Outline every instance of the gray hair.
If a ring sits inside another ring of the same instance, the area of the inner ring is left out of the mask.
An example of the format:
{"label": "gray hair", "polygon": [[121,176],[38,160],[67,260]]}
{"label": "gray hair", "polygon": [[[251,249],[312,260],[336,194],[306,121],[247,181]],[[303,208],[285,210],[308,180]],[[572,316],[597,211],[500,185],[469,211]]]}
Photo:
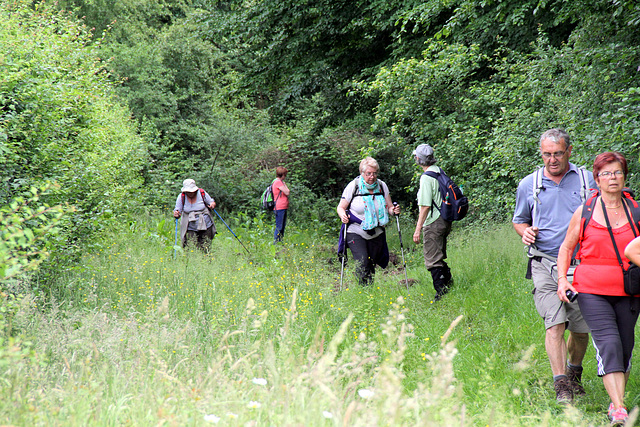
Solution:
{"label": "gray hair", "polygon": [[565,149],[568,149],[570,145],[570,138],[568,134],[565,130],[558,128],[555,128],[545,131],[540,138],[540,146],[544,140],[548,139],[556,143],[560,143],[561,140],[563,140],[565,144]]}
{"label": "gray hair", "polygon": [[430,166],[436,163],[437,162],[434,156],[432,155],[431,155],[426,157],[414,156],[415,158],[416,163],[421,166]]}
{"label": "gray hair", "polygon": [[360,163],[359,167],[360,175],[361,173],[362,175],[367,167],[375,168],[376,171],[379,171],[379,165],[377,161],[373,158],[369,156],[366,156]]}

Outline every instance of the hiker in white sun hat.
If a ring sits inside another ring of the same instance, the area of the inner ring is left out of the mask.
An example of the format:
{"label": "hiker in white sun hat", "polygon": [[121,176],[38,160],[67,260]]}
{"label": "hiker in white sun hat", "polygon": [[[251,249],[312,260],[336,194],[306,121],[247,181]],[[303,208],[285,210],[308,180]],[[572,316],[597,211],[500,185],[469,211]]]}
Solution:
{"label": "hiker in white sun hat", "polygon": [[216,202],[205,190],[198,187],[193,179],[185,179],[180,193],[177,198],[173,214],[176,219],[181,217],[180,232],[183,247],[186,247],[189,242],[194,242],[199,249],[207,249],[216,232],[216,228],[212,218],[210,210],[215,209]]}

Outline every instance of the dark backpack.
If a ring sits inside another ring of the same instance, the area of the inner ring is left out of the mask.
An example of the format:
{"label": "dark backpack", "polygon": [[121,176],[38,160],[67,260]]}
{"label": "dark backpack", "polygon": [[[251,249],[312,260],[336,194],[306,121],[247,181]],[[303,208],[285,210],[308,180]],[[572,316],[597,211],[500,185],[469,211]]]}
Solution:
{"label": "dark backpack", "polygon": [[[640,206],[634,198],[634,194],[633,191],[625,187],[622,192],[623,196],[623,202],[629,210],[633,223],[632,230],[637,237],[638,231],[640,227]],[[581,216],[579,242],[584,238],[584,232],[588,223],[593,215],[594,203],[599,195],[599,191],[595,191],[589,199],[584,203]],[[627,209],[625,209],[625,213],[628,213]]]}
{"label": "dark backpack", "polygon": [[439,183],[439,187],[442,198],[442,203],[440,207],[435,206],[440,212],[441,217],[447,222],[457,221],[463,219],[467,214],[469,205],[468,203],[468,199],[463,193],[461,189],[441,170],[440,173],[431,171],[425,171],[424,174],[436,179]]}
{"label": "dark backpack", "polygon": [[[273,192],[273,185],[275,182],[275,178],[274,181],[266,188],[262,194],[261,199],[261,207],[263,210],[272,211],[274,210],[276,204],[277,198],[274,201]],[[280,195],[279,192],[278,199]]]}

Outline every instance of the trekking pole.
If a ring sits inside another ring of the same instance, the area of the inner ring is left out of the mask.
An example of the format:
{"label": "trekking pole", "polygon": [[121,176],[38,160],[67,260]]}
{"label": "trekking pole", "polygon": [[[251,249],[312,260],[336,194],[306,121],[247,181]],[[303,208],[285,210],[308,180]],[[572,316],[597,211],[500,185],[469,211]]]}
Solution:
{"label": "trekking pole", "polygon": [[237,235],[233,232],[229,226],[223,219],[218,212],[214,209],[213,210],[219,218],[225,225],[228,229],[234,236],[242,246],[247,252],[249,255],[250,253],[249,251],[245,246],[240,240]]}
{"label": "trekking pole", "polygon": [[[399,237],[401,249],[402,258],[403,262],[405,279],[405,283],[408,291],[409,285],[409,281],[408,283],[406,264],[404,254],[403,244],[400,226],[399,221],[399,215],[396,215],[398,234],[399,232]],[[397,202],[393,202],[394,207],[397,206]]]}
{"label": "trekking pole", "polygon": [[343,239],[344,243],[344,247],[342,255],[342,262],[340,280],[340,291],[344,290],[343,289],[343,279],[345,263],[346,247],[346,240],[347,228],[348,228],[345,224],[344,231]]}
{"label": "trekking pole", "polygon": [[177,244],[178,226],[178,218],[175,218],[175,230],[174,249],[174,259],[176,258]]}

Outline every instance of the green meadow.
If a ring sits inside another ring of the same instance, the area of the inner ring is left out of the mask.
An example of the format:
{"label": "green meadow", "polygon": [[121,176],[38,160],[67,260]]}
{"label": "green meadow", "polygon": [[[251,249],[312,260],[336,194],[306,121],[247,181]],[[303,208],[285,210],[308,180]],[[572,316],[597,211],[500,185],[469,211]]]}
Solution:
{"label": "green meadow", "polygon": [[[626,186],[640,190],[640,11],[637,0],[268,1],[206,0],[0,0],[0,426],[607,426],[608,397],[596,373],[594,349],[587,350],[583,382],[588,394],[571,406],[557,406],[544,344],[544,327],[534,308],[522,244],[509,223],[518,182],[540,165],[539,137],[547,128],[562,127],[572,136],[572,163],[589,166],[602,151],[620,151],[630,160]],[[376,159],[394,200],[403,207],[401,247],[395,222],[388,225],[387,236],[395,261],[366,288],[358,286],[349,261],[342,280],[336,249],[339,225],[334,209],[346,183],[353,180],[365,155]],[[456,286],[443,300],[433,303],[434,290],[419,247],[411,241],[420,171],[411,154],[419,143],[430,143],[443,170],[464,190],[472,205],[468,218],[456,224],[447,248]],[[241,243],[216,218],[218,233],[209,252],[175,247],[175,221],[164,204],[174,201],[186,177],[211,194]],[[273,246],[273,217],[260,212],[258,200],[279,166],[287,166],[292,197],[284,244]],[[629,409],[640,406],[640,385],[634,372],[626,389]],[[405,288],[401,248],[413,286]]]}
{"label": "green meadow", "polygon": [[[373,287],[358,287],[351,262],[347,262],[342,290],[340,286],[341,267],[336,257],[337,230],[289,225],[282,245],[272,246],[272,219],[264,216],[253,220],[226,219],[248,252],[221,223],[210,252],[176,249],[173,218],[152,218],[124,223],[47,288],[22,289],[1,317],[11,341],[1,352],[0,424],[63,426],[103,425],[348,426],[405,425],[506,426],[546,426],[605,425],[608,399],[601,381],[595,374],[594,350],[589,348],[585,362],[584,384],[588,394],[570,406],[557,406],[543,343],[544,334],[530,296],[531,282],[524,279],[525,257],[521,242],[509,225],[497,227],[455,226],[449,244],[449,261],[455,277],[455,288],[442,301],[432,303],[433,289],[418,246],[408,239],[414,226],[408,217],[401,217],[408,277],[416,281],[406,290],[401,252],[396,226],[386,229],[391,252],[397,255],[397,263],[377,272]],[[634,374],[627,389],[629,407],[638,406],[640,386]]]}

